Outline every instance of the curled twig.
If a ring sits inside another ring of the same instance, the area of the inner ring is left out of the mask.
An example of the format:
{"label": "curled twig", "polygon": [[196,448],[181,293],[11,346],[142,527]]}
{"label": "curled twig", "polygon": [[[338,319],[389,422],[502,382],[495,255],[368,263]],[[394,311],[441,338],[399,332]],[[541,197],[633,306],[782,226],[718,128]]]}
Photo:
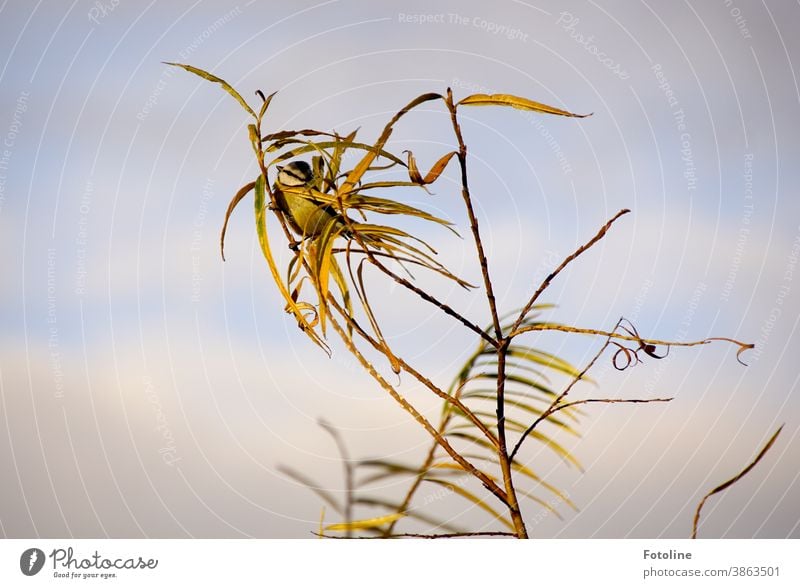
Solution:
{"label": "curled twig", "polygon": [[[642,339],[635,327],[629,320],[623,318],[617,326],[624,330],[629,336],[634,337],[639,344],[638,348],[634,349],[625,346],[617,342],[611,342],[619,348],[612,357],[612,363],[615,369],[622,371],[641,362],[642,362],[637,352],[641,351],[650,357],[657,359],[663,359],[668,356],[670,348],[670,344],[667,344],[666,352],[661,356],[656,353],[656,345],[649,343]],[[630,327],[630,328],[620,323],[624,320]],[[618,359],[620,356],[624,356],[624,363]]]}
{"label": "curled twig", "polygon": [[[643,349],[647,348],[652,352],[656,346],[691,347],[709,344],[715,341],[724,341],[732,343],[739,347],[736,354],[737,361],[743,365],[748,365],[741,360],[741,354],[748,349],[753,349],[755,345],[742,342],[735,339],[724,337],[714,337],[701,340],[687,342],[650,339],[628,334],[617,333],[596,329],[575,327],[552,323],[537,323],[520,327],[511,333],[508,337],[514,337],[527,332],[542,331],[557,331],[590,335],[609,336],[613,339],[617,340],[637,342],[644,345]],[[653,357],[657,357],[649,353]]]}

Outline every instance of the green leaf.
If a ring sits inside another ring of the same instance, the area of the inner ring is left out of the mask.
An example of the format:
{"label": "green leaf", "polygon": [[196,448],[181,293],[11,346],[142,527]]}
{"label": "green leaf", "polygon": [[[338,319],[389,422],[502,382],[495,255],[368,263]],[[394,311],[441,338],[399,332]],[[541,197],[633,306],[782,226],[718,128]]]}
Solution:
{"label": "green leaf", "polygon": [[162,62],[168,65],[182,68],[209,81],[220,84],[226,92],[239,102],[239,103],[254,119],[258,120],[258,116],[256,114],[239,93],[229,84],[224,80],[210,73],[196,67],[184,64],[169,62]]}
{"label": "green leaf", "polygon": [[220,246],[222,259],[225,260],[224,249],[225,236],[229,219],[233,211],[238,204],[255,186],[255,182],[250,182],[241,188],[236,194],[230,202],[226,212],[220,238]]}

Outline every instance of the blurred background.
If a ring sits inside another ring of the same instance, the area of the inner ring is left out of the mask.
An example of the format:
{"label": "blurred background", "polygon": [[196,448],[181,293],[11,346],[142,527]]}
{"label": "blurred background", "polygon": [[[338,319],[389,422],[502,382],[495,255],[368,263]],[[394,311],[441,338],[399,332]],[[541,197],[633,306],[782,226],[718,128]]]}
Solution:
{"label": "blurred background", "polygon": [[[266,2],[89,0],[0,4],[0,239],[3,274],[0,286],[0,532],[4,537],[310,537],[320,518],[321,499],[277,469],[281,463],[302,472],[339,497],[343,487],[339,456],[319,417],[339,428],[354,457],[418,461],[430,445],[423,431],[334,343],[332,359],[311,344],[286,314],[257,247],[249,199],[233,214],[223,263],[219,256],[219,231],[229,199],[258,172],[247,138],[247,115],[218,87],[161,62],[174,60],[204,68],[228,80],[255,104],[255,90],[276,91],[265,130],[315,128],[346,133],[360,126],[359,139],[373,142],[388,118],[414,96],[451,87],[457,98],[476,92],[513,93],[593,117],[582,119],[540,116],[509,109],[462,109],[462,126],[470,151],[471,184],[502,311],[520,307],[543,277],[622,207],[634,211],[554,282],[541,300],[558,305],[547,317],[581,326],[609,329],[624,315],[646,336],[684,341],[724,335],[757,344],[736,363],[735,347],[721,342],[693,349],[672,349],[668,358],[617,373],[606,356],[593,371],[598,387],[575,388],[574,398],[675,396],[670,404],[590,406],[584,411],[580,437],[558,437],[584,464],[581,472],[531,443],[521,458],[576,503],[578,512],[557,504],[562,520],[529,506],[529,532],[536,537],[688,537],[696,501],[747,464],[777,427],[787,423],[778,443],[748,477],[707,504],[700,537],[800,538],[800,452],[797,348],[800,311],[800,172],[797,3],[787,0],[764,2],[492,2]],[[472,334],[399,289],[375,279],[379,314],[398,351],[443,386],[477,344]],[[454,145],[443,107],[431,102],[401,121],[389,145],[394,153],[411,148],[424,169]],[[454,164],[432,189],[393,195],[450,219],[467,235]],[[477,284],[481,276],[469,243],[440,228],[416,227],[452,269]],[[473,505],[436,488],[419,491],[434,512],[477,529],[497,528]],[[548,334],[527,341],[582,365],[603,343],[588,337]],[[421,281],[481,325],[489,321],[482,295],[420,275]],[[433,419],[441,403],[403,378],[403,392]],[[387,497],[406,489],[389,485]]]}

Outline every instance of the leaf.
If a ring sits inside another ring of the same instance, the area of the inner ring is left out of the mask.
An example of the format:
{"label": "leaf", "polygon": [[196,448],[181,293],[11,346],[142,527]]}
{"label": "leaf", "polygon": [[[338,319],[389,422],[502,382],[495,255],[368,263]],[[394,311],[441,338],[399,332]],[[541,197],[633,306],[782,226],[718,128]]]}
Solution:
{"label": "leaf", "polygon": [[332,495],[303,474],[287,466],[279,465],[278,470],[306,487],[318,496],[340,514],[344,514],[344,509]]}
{"label": "leaf", "polygon": [[410,102],[393,117],[385,127],[377,142],[374,144],[373,149],[367,152],[362,159],[348,175],[340,190],[343,195],[349,192],[361,179],[385,145],[392,133],[394,124],[403,116],[412,109],[425,102],[437,99],[443,99],[442,95],[435,93],[426,93],[416,98]]}
{"label": "leaf", "polygon": [[446,154],[439,159],[424,178],[424,184],[430,184],[437,180],[451,159],[457,153],[454,151]]}
{"label": "leaf", "polygon": [[513,524],[496,510],[475,495],[469,491],[461,487],[446,480],[435,478],[425,478],[424,481],[436,484],[442,486],[466,499],[491,515],[510,529],[515,531]]}
{"label": "leaf", "polygon": [[258,116],[256,114],[239,93],[229,84],[224,80],[210,73],[196,67],[184,64],[169,62],[163,62],[164,64],[182,68],[209,81],[220,84],[226,92],[239,102],[239,103],[254,119],[258,120]]}
{"label": "leaf", "polygon": [[[274,143],[265,150],[268,152],[276,151],[289,144],[300,144],[301,146],[281,154],[271,161],[270,165],[296,157],[305,153],[339,147],[343,149],[353,149],[369,151],[373,150],[374,146],[363,143],[349,142],[342,140],[313,142],[296,139],[280,141],[280,144]],[[388,151],[381,150],[379,154],[380,156],[390,160],[394,163],[406,167],[406,163]]]}
{"label": "leaf", "polygon": [[457,106],[462,105],[487,106],[510,106],[514,108],[556,115],[571,117],[583,118],[591,115],[592,113],[585,115],[576,114],[541,103],[524,98],[508,94],[475,94],[466,97],[457,103]]}
{"label": "leaf", "polygon": [[391,523],[405,516],[403,513],[394,513],[385,516],[368,519],[333,524],[325,527],[325,531],[346,531],[372,529],[382,525]]}
{"label": "leaf", "polygon": [[[277,90],[268,96],[264,99],[257,118],[259,122],[261,121],[269,106],[272,100],[277,93]],[[259,95],[263,97],[263,95],[259,90]]]}
{"label": "leaf", "polygon": [[[435,528],[440,528],[444,530],[456,533],[462,533],[467,531],[463,529],[445,522],[423,513],[416,511],[419,509],[407,509],[405,514],[408,518],[415,519],[433,526]],[[384,508],[389,508],[399,512],[401,505],[381,498],[361,497],[354,501],[355,504],[359,504],[367,506],[378,506]]]}
{"label": "leaf", "polygon": [[[335,257],[331,255],[331,273],[337,285],[342,296],[342,301],[344,308],[349,316],[353,318],[353,312],[350,294],[344,275]],[[348,333],[352,336],[353,325],[348,320],[347,325]]]}
{"label": "leaf", "polygon": [[241,188],[236,194],[230,202],[226,212],[220,238],[220,246],[222,259],[225,261],[224,248],[225,237],[229,219],[233,211],[238,204],[255,186],[255,182],[250,182]]}
{"label": "leaf", "polygon": [[[544,411],[540,410],[529,404],[523,403],[514,399],[506,398],[506,411],[512,408],[515,408],[529,413],[537,417],[541,415]],[[545,419],[544,423],[550,423],[580,438],[580,433],[553,414],[551,414]],[[496,394],[493,392],[489,393],[471,392],[465,395],[463,399],[471,398],[475,398],[496,404]],[[547,406],[551,402],[545,402]]]}
{"label": "leaf", "polygon": [[323,349],[328,355],[331,351],[314,329],[317,320],[309,321],[303,312],[317,313],[315,309],[307,303],[297,303],[290,293],[282,280],[272,253],[267,233],[265,214],[266,209],[265,202],[265,185],[264,176],[260,174],[255,183],[255,200],[254,205],[255,209],[256,229],[260,246],[266,260],[274,281],[287,303],[287,308],[295,317],[300,327],[312,341]]}
{"label": "leaf", "polygon": [[[512,469],[524,475],[543,487],[559,498],[559,500],[567,504],[572,508],[577,511],[576,505],[570,500],[568,496],[559,490],[554,486],[548,483],[529,468],[514,461],[511,465]],[[471,458],[492,463],[497,463],[493,458],[479,455],[470,455]]]}

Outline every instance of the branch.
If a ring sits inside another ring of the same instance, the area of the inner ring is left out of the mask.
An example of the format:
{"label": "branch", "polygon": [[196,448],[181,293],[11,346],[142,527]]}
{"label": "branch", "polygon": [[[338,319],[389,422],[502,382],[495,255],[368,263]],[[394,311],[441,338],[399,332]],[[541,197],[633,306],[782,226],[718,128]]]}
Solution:
{"label": "branch", "polygon": [[488,269],[488,264],[481,237],[477,218],[474,212],[467,179],[467,150],[457,118],[456,106],[453,101],[452,90],[448,88],[445,102],[450,113],[452,126],[458,143],[459,149],[457,153],[461,175],[462,195],[467,212],[479,262],[481,267],[484,285],[492,319],[496,340],[492,345],[497,348],[502,335],[502,331],[492,284]]}
{"label": "branch", "polygon": [[630,212],[630,209],[622,209],[602,227],[598,233],[589,241],[580,247],[563,261],[554,271],[547,276],[525,306],[511,329],[510,339],[517,334],[520,326],[524,321],[526,317],[539,297],[557,275],[570,263],[584,252],[593,246],[598,241],[603,238],[613,223],[622,216]]}
{"label": "branch", "polygon": [[697,341],[687,342],[673,341],[643,338],[633,335],[628,335],[595,329],[574,327],[553,323],[539,323],[520,327],[507,336],[511,338],[527,332],[540,331],[557,331],[590,335],[609,336],[613,339],[637,342],[641,344],[683,347],[690,347],[709,344],[715,341],[727,341],[739,346],[736,356],[740,364],[747,365],[739,358],[742,352],[755,348],[755,344],[747,344],[731,338],[723,337],[712,337]]}
{"label": "branch", "polygon": [[693,521],[692,532],[691,538],[696,540],[701,510],[707,499],[713,495],[726,489],[737,482],[753,469],[757,463],[761,460],[774,443],[785,425],[781,425],[772,436],[753,461],[739,473],[735,476],[722,484],[718,486],[705,495],[699,503],[696,510]]}
{"label": "branch", "polygon": [[[413,538],[430,539],[449,538],[470,537],[493,536],[516,536],[516,534],[511,532],[491,531],[483,532],[467,532],[461,533],[429,534],[404,533],[381,536],[384,538]],[[331,539],[350,539],[349,537],[330,535],[312,531],[313,534],[319,537]],[[353,539],[363,539],[370,540],[374,537],[366,537],[360,536]]]}

